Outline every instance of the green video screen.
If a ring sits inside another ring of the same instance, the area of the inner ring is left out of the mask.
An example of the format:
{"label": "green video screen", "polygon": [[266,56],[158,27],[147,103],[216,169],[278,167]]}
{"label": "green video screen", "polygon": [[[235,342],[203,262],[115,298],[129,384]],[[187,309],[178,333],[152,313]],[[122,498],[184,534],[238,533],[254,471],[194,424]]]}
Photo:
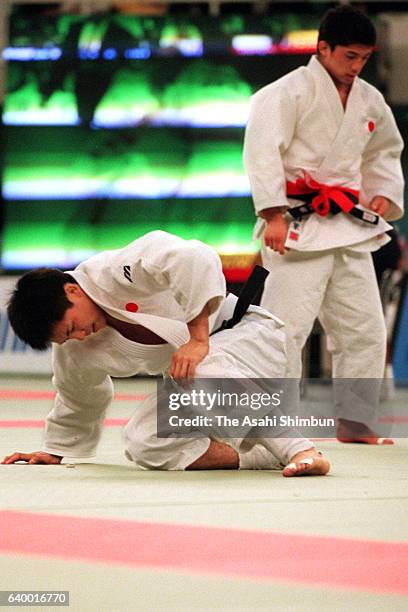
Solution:
{"label": "green video screen", "polygon": [[249,270],[259,247],[251,240],[254,217],[248,181],[242,163],[242,144],[250,97],[257,89],[308,61],[314,46],[317,23],[326,6],[313,7],[299,15],[288,6],[257,15],[238,8],[214,18],[204,11],[184,15],[181,10],[154,17],[102,13],[97,15],[47,14],[36,7],[13,6],[10,22],[10,43],[3,55],[7,62],[7,84],[3,110],[5,142],[2,194],[4,199],[5,225],[2,238],[2,265],[5,270],[20,270],[39,265],[52,265],[67,269],[99,250],[119,247],[152,230],[163,229],[187,238],[195,237],[215,247],[221,255],[225,270]]}

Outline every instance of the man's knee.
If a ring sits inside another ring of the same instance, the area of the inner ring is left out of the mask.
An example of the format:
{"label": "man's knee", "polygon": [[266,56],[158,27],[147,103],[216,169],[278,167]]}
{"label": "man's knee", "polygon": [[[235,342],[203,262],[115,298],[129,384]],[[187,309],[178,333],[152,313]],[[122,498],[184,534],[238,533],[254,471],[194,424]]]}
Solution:
{"label": "man's knee", "polygon": [[138,469],[145,470],[172,470],[176,471],[185,469],[200,457],[205,454],[209,446],[209,442],[207,438],[199,438],[195,440],[190,440],[179,438],[158,438],[155,432],[150,434],[140,432],[136,435],[135,429],[127,426],[124,431],[125,456],[135,464]]}
{"label": "man's knee", "polygon": [[354,326],[348,325],[344,330],[340,324],[336,329],[328,330],[328,347],[330,352],[360,354],[368,351],[374,355],[380,355],[385,351],[387,339],[387,333],[384,318],[376,316],[376,318],[367,316],[364,320],[357,321]]}

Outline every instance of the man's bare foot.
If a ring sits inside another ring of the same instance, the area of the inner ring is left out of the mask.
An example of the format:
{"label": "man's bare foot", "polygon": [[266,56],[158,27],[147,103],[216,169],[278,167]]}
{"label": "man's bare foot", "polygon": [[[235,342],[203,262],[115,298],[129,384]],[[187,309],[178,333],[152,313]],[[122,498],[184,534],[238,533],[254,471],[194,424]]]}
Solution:
{"label": "man's bare foot", "polygon": [[314,448],[312,448],[305,451],[299,452],[292,457],[290,463],[283,469],[283,476],[288,477],[299,476],[326,475],[330,469],[330,463],[321,453]]}
{"label": "man's bare foot", "polygon": [[357,443],[373,445],[390,445],[394,444],[394,440],[387,438],[381,438],[367,426],[363,423],[342,419],[338,419],[337,426],[337,438],[340,442],[347,443]]}

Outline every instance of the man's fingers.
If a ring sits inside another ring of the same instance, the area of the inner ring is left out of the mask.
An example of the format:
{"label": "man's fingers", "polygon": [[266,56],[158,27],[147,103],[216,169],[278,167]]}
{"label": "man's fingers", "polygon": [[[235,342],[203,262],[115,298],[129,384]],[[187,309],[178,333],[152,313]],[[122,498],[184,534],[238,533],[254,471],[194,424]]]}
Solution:
{"label": "man's fingers", "polygon": [[180,364],[179,367],[178,378],[187,378],[188,371],[189,365],[189,360],[185,358],[184,358]]}
{"label": "man's fingers", "polygon": [[182,378],[186,377],[187,365],[188,365],[183,358],[178,358],[173,361],[173,365],[172,369],[171,374],[174,378]]}
{"label": "man's fingers", "polygon": [[274,245],[273,249],[276,253],[277,252],[282,255],[286,252],[285,251],[284,243],[280,241],[279,242],[275,242]]}
{"label": "man's fingers", "polygon": [[384,217],[390,209],[391,203],[387,198],[381,196],[377,196],[372,199],[369,205],[369,209],[375,212],[382,217]]}
{"label": "man's fingers", "polygon": [[30,456],[24,453],[20,453],[16,452],[9,456],[5,457],[5,458],[2,463],[5,464],[10,464],[14,463],[18,461],[28,461]]}
{"label": "man's fingers", "polygon": [[170,373],[173,378],[176,378],[179,371],[179,363],[177,359],[178,358],[173,357],[171,370]]}
{"label": "man's fingers", "polygon": [[176,377],[176,373],[178,368],[178,364],[177,360],[175,356],[173,356],[171,364],[170,372],[170,376],[174,378]]}
{"label": "man's fingers", "polygon": [[31,453],[20,453],[16,452],[11,455],[4,458],[1,464],[11,464],[15,463],[19,461],[23,461],[29,464],[53,464],[60,463],[60,460],[58,458],[46,453],[41,452]]}
{"label": "man's fingers", "polygon": [[373,203],[371,207],[371,210],[380,216],[383,216],[386,211],[386,206],[385,204],[376,202],[378,203]]}
{"label": "man's fingers", "polygon": [[21,453],[13,453],[13,454],[7,457],[6,459],[6,463],[9,464],[13,463],[20,460],[25,460]]}
{"label": "man's fingers", "polygon": [[190,362],[188,366],[187,373],[187,378],[194,378],[195,370],[196,365],[195,362]]}
{"label": "man's fingers", "polygon": [[285,240],[275,239],[265,239],[265,245],[270,248],[275,252],[277,252],[282,255],[285,254]]}
{"label": "man's fingers", "polygon": [[174,360],[172,368],[170,373],[172,377],[176,379],[187,378],[193,378],[194,376],[196,366],[195,361],[185,357]]}

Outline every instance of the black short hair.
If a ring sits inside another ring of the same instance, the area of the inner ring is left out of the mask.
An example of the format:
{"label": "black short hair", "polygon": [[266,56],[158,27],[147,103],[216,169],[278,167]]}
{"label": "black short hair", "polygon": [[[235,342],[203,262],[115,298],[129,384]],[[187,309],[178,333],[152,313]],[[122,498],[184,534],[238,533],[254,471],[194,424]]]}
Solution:
{"label": "black short hair", "polygon": [[49,268],[38,268],[23,275],[18,281],[7,305],[7,312],[10,323],[16,335],[34,349],[45,350],[49,347],[54,326],[63,319],[66,310],[73,305],[66,296],[64,289],[65,283],[77,283],[72,276],[57,269]]}
{"label": "black short hair", "polygon": [[345,5],[327,11],[323,17],[320,24],[318,37],[318,41],[326,41],[332,50],[338,45],[347,46],[354,44],[370,46],[375,46],[376,42],[376,31],[374,25],[366,15],[356,8]]}

